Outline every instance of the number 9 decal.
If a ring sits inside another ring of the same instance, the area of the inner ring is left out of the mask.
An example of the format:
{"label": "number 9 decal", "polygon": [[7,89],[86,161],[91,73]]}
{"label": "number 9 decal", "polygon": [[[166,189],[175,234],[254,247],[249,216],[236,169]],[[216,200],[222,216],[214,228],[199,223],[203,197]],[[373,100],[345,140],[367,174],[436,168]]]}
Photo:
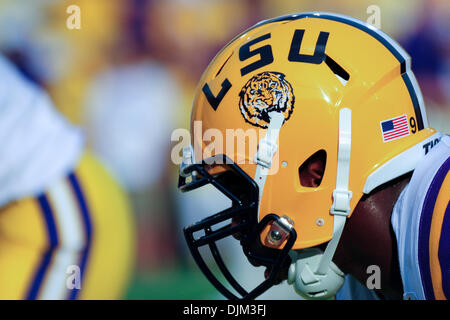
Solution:
{"label": "number 9 decal", "polygon": [[411,129],[411,133],[413,133],[413,134],[417,132],[417,130],[416,121],[414,117],[411,117],[409,120],[410,125]]}

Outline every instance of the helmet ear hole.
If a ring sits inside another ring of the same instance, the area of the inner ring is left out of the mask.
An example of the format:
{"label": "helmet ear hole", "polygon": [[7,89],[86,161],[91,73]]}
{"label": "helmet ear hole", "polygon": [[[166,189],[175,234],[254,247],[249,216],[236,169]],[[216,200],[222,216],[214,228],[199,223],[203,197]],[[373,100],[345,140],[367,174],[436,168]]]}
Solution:
{"label": "helmet ear hole", "polygon": [[324,175],[326,164],[327,155],[325,150],[321,149],[312,155],[305,161],[301,165],[299,168],[299,175],[300,185],[304,187],[309,187],[314,188],[319,187],[322,181]]}

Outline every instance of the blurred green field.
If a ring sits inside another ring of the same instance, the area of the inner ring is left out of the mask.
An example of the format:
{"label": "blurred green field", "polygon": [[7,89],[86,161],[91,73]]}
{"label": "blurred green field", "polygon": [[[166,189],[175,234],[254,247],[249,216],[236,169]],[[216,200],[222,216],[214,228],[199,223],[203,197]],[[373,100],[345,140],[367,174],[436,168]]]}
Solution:
{"label": "blurred green field", "polygon": [[219,298],[217,291],[209,282],[203,274],[199,271],[181,268],[172,269],[142,274],[135,274],[125,298],[131,300],[183,300],[196,299],[201,300]]}

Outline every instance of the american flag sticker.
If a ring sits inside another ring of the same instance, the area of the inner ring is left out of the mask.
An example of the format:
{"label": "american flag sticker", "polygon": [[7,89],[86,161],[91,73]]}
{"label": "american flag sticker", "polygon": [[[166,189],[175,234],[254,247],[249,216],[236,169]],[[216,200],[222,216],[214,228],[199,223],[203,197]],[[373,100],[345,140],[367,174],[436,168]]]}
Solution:
{"label": "american flag sticker", "polygon": [[410,135],[408,120],[406,114],[405,114],[398,117],[383,121],[380,122],[381,130],[382,134],[383,142],[387,142]]}

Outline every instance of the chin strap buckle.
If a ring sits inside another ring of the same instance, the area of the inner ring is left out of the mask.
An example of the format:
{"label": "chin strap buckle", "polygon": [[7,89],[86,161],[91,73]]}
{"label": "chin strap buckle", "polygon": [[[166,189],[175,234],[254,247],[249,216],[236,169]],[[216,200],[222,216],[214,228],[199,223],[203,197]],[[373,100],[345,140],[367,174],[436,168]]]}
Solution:
{"label": "chin strap buckle", "polygon": [[350,213],[350,202],[352,198],[352,191],[348,190],[343,190],[335,189],[333,192],[333,203],[331,207],[330,212],[334,215],[339,215],[348,216]]}
{"label": "chin strap buckle", "polygon": [[256,164],[268,169],[271,168],[272,164],[273,155],[274,155],[278,148],[277,144],[267,139],[261,139],[258,146],[258,150],[255,156],[255,160]]}
{"label": "chin strap buckle", "polygon": [[270,121],[265,137],[259,141],[257,153],[255,155],[254,160],[257,165],[267,169],[271,168],[274,155],[278,148],[277,142],[280,130],[283,124],[285,119],[282,113],[276,112],[270,112]]}

